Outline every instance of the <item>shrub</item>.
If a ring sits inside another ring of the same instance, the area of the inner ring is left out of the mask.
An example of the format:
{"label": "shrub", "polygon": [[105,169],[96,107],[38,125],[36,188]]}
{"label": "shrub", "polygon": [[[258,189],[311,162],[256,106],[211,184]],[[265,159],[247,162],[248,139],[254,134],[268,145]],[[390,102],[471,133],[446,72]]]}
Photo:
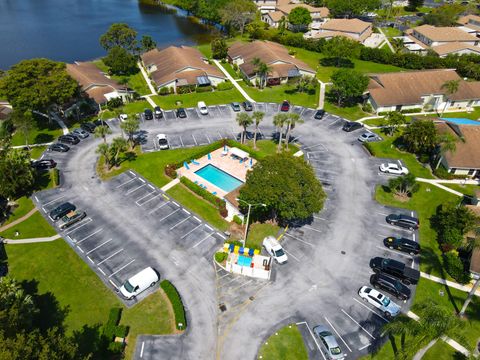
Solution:
{"label": "shrub", "polygon": [[112,110],[119,107],[123,105],[123,101],[121,97],[117,97],[112,99],[107,102],[107,106],[108,110]]}
{"label": "shrub", "polygon": [[124,343],[120,342],[111,342],[108,346],[108,350],[113,353],[118,354],[122,353],[124,348]]}
{"label": "shrub", "polygon": [[217,85],[217,90],[220,91],[229,90],[233,88],[235,86],[230,82],[222,82]]}
{"label": "shrub", "polygon": [[108,323],[102,327],[102,333],[110,342],[114,340],[115,334],[116,325]]}
{"label": "shrub", "polygon": [[60,184],[60,173],[59,169],[55,168],[50,170],[50,177],[53,183],[54,187],[58,187]]}
{"label": "shrub", "polygon": [[215,261],[219,263],[221,263],[227,259],[228,255],[227,253],[223,252],[218,252],[216,253],[215,254]]}
{"label": "shrub", "polygon": [[[176,328],[179,330],[185,330],[187,323],[186,317],[185,315],[185,311],[180,295],[177,290],[172,283],[167,280],[163,280],[160,284],[161,288],[163,289],[170,301],[172,305],[175,317]],[[181,322],[182,326],[178,326]]]}
{"label": "shrub", "polygon": [[166,95],[170,94],[170,88],[168,87],[162,87],[161,89],[160,87],[159,94],[162,95]]}
{"label": "shrub", "polygon": [[186,94],[191,93],[195,91],[196,85],[187,85],[185,86],[181,86],[177,87],[177,93],[180,94]]}
{"label": "shrub", "polygon": [[177,173],[176,168],[177,168],[175,164],[170,164],[166,166],[164,170],[166,175],[171,178],[175,178],[177,177]]}
{"label": "shrub", "polygon": [[123,325],[117,325],[115,331],[115,336],[117,337],[126,338],[129,332],[129,326]]}
{"label": "shrub", "polygon": [[218,205],[217,200],[219,200],[219,198],[214,195],[185,177],[181,177],[180,180],[182,184],[183,184],[192,191],[207,201],[211,203],[216,206]]}
{"label": "shrub", "polygon": [[364,112],[371,113],[373,112],[373,109],[371,105],[372,104],[366,103],[362,105],[362,109]]}
{"label": "shrub", "polygon": [[453,278],[458,282],[462,284],[467,284],[470,280],[469,273],[465,271],[463,262],[461,260],[458,256],[458,252],[454,251],[449,251],[443,255],[444,264],[445,268],[449,275]]}
{"label": "shrub", "polygon": [[122,310],[121,308],[113,308],[110,310],[109,317],[107,323],[107,324],[111,324],[115,326],[118,325],[118,324],[120,321]]}
{"label": "shrub", "polygon": [[238,71],[239,68],[237,64],[235,62],[234,64],[233,62],[232,67],[234,71]]}
{"label": "shrub", "polygon": [[243,221],[242,220],[239,216],[235,215],[234,214],[233,221],[233,222],[239,225],[243,225]]}
{"label": "shrub", "polygon": [[195,91],[198,93],[212,92],[211,91],[213,90],[211,86],[200,86],[202,87],[198,86],[200,87],[196,87]]}

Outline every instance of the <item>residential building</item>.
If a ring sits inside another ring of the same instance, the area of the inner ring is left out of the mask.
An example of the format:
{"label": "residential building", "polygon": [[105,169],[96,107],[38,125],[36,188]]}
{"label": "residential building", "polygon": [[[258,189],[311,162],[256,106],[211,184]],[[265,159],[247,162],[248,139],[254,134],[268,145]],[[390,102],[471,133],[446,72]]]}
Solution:
{"label": "residential building", "polygon": [[476,177],[480,176],[480,157],[478,156],[480,149],[480,125],[465,125],[441,120],[443,121],[435,121],[435,124],[439,133],[444,134],[448,134],[452,136],[457,140],[455,144],[455,151],[447,151],[441,158],[440,162],[451,174],[469,177]]}
{"label": "residential building", "polygon": [[156,85],[158,89],[164,88],[173,88],[176,93],[178,88],[184,86],[207,86],[211,85],[215,86],[222,82],[226,81],[225,75],[214,65],[210,64],[198,49],[192,47],[182,46],[171,46],[162,50],[154,49],[147,52],[141,56],[142,61],[145,68]]}
{"label": "residential building", "polygon": [[459,29],[477,37],[480,38],[480,16],[471,14],[460,18],[457,23],[461,25]]}
{"label": "residential building", "polygon": [[262,15],[262,20],[267,23],[271,26],[277,28],[279,25],[282,18],[288,19],[288,16],[293,9],[299,7],[305,8],[309,11],[312,21],[309,27],[313,29],[318,29],[327,19],[329,15],[329,9],[325,7],[315,7],[307,4],[299,3],[286,3],[284,4],[279,4],[275,7],[275,11],[267,12]]}
{"label": "residential building", "polygon": [[67,64],[66,69],[69,75],[78,82],[83,92],[98,105],[102,105],[111,99],[121,97],[124,101],[129,99],[132,95],[133,91],[127,87],[110,78],[104,73],[92,62],[76,62],[73,64]]}
{"label": "residential building", "polygon": [[0,105],[0,121],[5,120],[8,118],[13,111],[11,107],[6,105]]}
{"label": "residential building", "polygon": [[[428,70],[375,74],[370,75],[370,82],[368,86],[368,101],[376,112],[398,111],[411,109],[426,110],[434,110],[441,111],[445,110],[469,109],[475,106],[480,106],[480,82],[469,82],[465,81],[452,69],[439,69],[437,70]],[[457,92],[449,95],[443,85],[450,80],[459,80],[459,88]]]}
{"label": "residential building", "polygon": [[276,85],[284,83],[290,79],[302,76],[307,76],[312,77],[316,75],[316,71],[311,68],[306,64],[290,55],[287,48],[280,44],[268,41],[263,41],[257,40],[249,43],[237,42],[231,45],[228,51],[228,61],[237,65],[244,76],[250,81],[254,83],[257,79],[256,67],[253,62],[257,58],[269,66],[270,70],[267,77],[267,84],[272,85]]}
{"label": "residential building", "polygon": [[277,0],[253,0],[253,1],[256,5],[262,14],[275,11],[276,9],[277,4]]}
{"label": "residential building", "polygon": [[313,30],[306,34],[305,37],[318,38],[324,38],[328,40],[336,36],[343,36],[357,41],[361,43],[364,43],[366,39],[370,37],[373,33],[372,24],[358,19],[330,19],[319,26],[317,30]]}

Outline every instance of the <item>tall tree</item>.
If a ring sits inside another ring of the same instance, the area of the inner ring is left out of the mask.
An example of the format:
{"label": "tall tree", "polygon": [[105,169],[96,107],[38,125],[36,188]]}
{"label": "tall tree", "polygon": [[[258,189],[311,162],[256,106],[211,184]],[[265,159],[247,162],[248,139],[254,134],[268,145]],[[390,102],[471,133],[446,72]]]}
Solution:
{"label": "tall tree", "polygon": [[398,197],[406,198],[410,196],[414,193],[418,191],[419,186],[414,175],[412,174],[408,174],[399,177],[391,178],[388,182],[388,188],[395,193]]}
{"label": "tall tree", "polygon": [[128,138],[128,142],[129,142],[132,149],[135,147],[135,142],[133,137],[135,133],[139,130],[140,126],[139,120],[135,118],[131,117],[130,117],[126,120],[122,122],[121,122],[120,126],[123,131],[127,134]]}
{"label": "tall tree", "polygon": [[256,144],[257,138],[258,128],[260,123],[261,123],[265,115],[265,113],[260,111],[254,111],[252,115],[252,118],[255,126],[254,139],[254,144],[253,144],[255,151],[257,148]]}
{"label": "tall tree", "polygon": [[211,45],[212,57],[215,59],[223,59],[227,57],[228,53],[228,46],[224,38],[222,37],[216,37],[216,38],[212,40]]}
{"label": "tall tree", "polygon": [[322,52],[328,56],[328,58],[332,58],[336,59],[335,67],[340,67],[342,59],[346,59],[359,58],[360,54],[361,46],[358,42],[352,39],[347,38],[343,36],[335,36],[323,45]]}
{"label": "tall tree", "polygon": [[437,144],[437,131],[435,125],[432,121],[428,120],[415,120],[409,125],[404,130],[402,138],[407,147],[408,151],[418,154],[432,154]]}
{"label": "tall tree", "polygon": [[335,96],[337,100],[337,105],[341,106],[348,100],[356,98],[361,96],[367,88],[369,82],[369,78],[355,70],[351,69],[339,69],[334,72],[331,77],[332,83],[332,92]]}
{"label": "tall tree", "polygon": [[94,131],[94,135],[96,138],[100,138],[100,136],[103,140],[105,144],[106,142],[106,136],[112,133],[111,129],[107,126],[103,125],[99,126],[97,126]]}
{"label": "tall tree", "polygon": [[441,115],[442,117],[447,107],[451,100],[451,96],[458,92],[460,84],[460,80],[449,80],[442,84],[441,89],[445,90],[445,105],[442,111]]}
{"label": "tall tree", "polygon": [[244,112],[240,112],[242,113],[238,113],[236,117],[236,120],[239,126],[241,126],[243,129],[241,136],[241,141],[242,145],[245,141],[245,139],[247,128],[247,127],[253,123],[253,121],[251,117],[246,113]]}
{"label": "tall tree", "polygon": [[412,346],[408,346],[406,342],[408,336],[415,336],[416,332],[418,332],[420,328],[419,324],[412,319],[408,318],[406,315],[400,314],[395,320],[385,324],[382,329],[383,331],[392,336],[400,336],[400,350],[394,346],[394,355],[399,359],[404,359],[411,358],[415,350]]}
{"label": "tall tree", "polygon": [[108,143],[104,142],[104,143],[99,144],[96,150],[96,153],[103,157],[104,161],[104,167],[109,167],[111,162],[111,153],[110,146]]}
{"label": "tall tree", "polygon": [[254,211],[266,211],[265,215],[269,215],[272,219],[285,223],[292,221],[307,219],[322,209],[325,198],[325,194],[320,183],[316,177],[313,168],[302,158],[297,158],[285,153],[266,157],[257,163],[247,174],[246,182],[240,191],[240,198],[248,203],[258,203],[267,204],[265,208],[259,208]]}
{"label": "tall tree", "polygon": [[380,8],[381,2],[380,0],[326,0],[326,4],[329,9],[332,16],[337,17],[346,16],[351,17],[365,14],[376,9]]}
{"label": "tall tree", "polygon": [[451,26],[455,25],[459,16],[463,11],[464,7],[457,3],[451,4],[446,4],[442,6],[435,8],[423,17],[423,23],[435,26]]}
{"label": "tall tree", "polygon": [[157,45],[153,38],[151,36],[147,35],[143,35],[140,42],[141,44],[141,48],[142,52],[146,52],[150,50],[155,49]]}
{"label": "tall tree", "polygon": [[24,60],[13,66],[0,80],[0,96],[7,99],[14,109],[18,109],[24,111],[28,109],[31,110],[46,111],[53,105],[58,105],[63,104],[69,100],[77,94],[79,89],[77,82],[70,77],[66,71],[66,67],[64,63],[57,62],[46,59],[32,59],[30,60]]}
{"label": "tall tree", "polygon": [[399,112],[395,111],[391,112],[389,112],[385,117],[384,122],[385,126],[387,126],[389,130],[389,135],[391,136],[397,131],[400,126],[406,124],[407,120],[406,116]]}
{"label": "tall tree", "polygon": [[29,146],[29,135],[34,126],[34,120],[32,112],[29,110],[22,111],[20,110],[14,110],[12,113],[12,120],[16,130],[23,135],[25,141],[25,145]]}
{"label": "tall tree", "polygon": [[451,134],[447,133],[445,134],[439,134],[437,137],[437,143],[440,149],[436,167],[438,168],[443,158],[447,152],[454,153],[456,150],[456,143],[458,139],[457,137]]}
{"label": "tall tree", "polygon": [[282,146],[283,130],[288,118],[288,114],[284,113],[279,113],[275,115],[273,119],[273,123],[277,128],[279,132],[279,137],[277,149],[277,153],[281,152]]}
{"label": "tall tree", "polygon": [[117,75],[128,75],[133,74],[138,72],[139,70],[137,66],[135,56],[131,54],[126,50],[121,47],[117,46],[109,49],[107,56],[103,58],[103,62],[109,67],[109,73]]}
{"label": "tall tree", "polygon": [[100,45],[107,51],[115,47],[120,47],[126,50],[131,53],[134,52],[137,46],[137,32],[126,23],[115,23],[110,26],[107,32],[103,34],[100,38]]}
{"label": "tall tree", "polygon": [[118,166],[119,165],[118,160],[119,160],[119,156],[121,153],[126,151],[128,147],[127,140],[120,136],[121,137],[115,137],[112,141],[111,146],[110,144],[111,157],[110,168],[114,166]]}
{"label": "tall tree", "polygon": [[286,143],[286,147],[288,151],[289,147],[290,137],[291,132],[295,127],[298,123],[299,125],[305,121],[300,117],[300,115],[296,113],[289,113],[286,121],[287,125],[287,130],[285,139]]}
{"label": "tall tree", "polygon": [[224,8],[220,10],[220,13],[223,23],[234,29],[240,31],[240,34],[243,35],[246,25],[250,22],[255,19],[255,15],[257,11],[257,7],[252,1],[248,0],[236,0],[228,2],[227,3]]}
{"label": "tall tree", "polygon": [[292,28],[297,31],[303,31],[307,29],[309,24],[312,22],[312,18],[309,11],[306,8],[302,7],[297,7],[293,8],[288,16],[288,21]]}
{"label": "tall tree", "polygon": [[257,57],[252,59],[252,62],[255,67],[255,71],[260,81],[259,85],[261,89],[265,87],[267,82],[268,74],[271,69],[268,65],[259,58],[258,59]]}
{"label": "tall tree", "polygon": [[12,149],[7,146],[0,149],[0,196],[9,200],[14,199],[17,195],[22,194],[31,189],[34,183],[34,173],[30,163],[30,154],[20,149]]}
{"label": "tall tree", "polygon": [[419,8],[423,6],[424,2],[424,0],[408,0],[408,7],[407,7],[409,11],[415,11]]}

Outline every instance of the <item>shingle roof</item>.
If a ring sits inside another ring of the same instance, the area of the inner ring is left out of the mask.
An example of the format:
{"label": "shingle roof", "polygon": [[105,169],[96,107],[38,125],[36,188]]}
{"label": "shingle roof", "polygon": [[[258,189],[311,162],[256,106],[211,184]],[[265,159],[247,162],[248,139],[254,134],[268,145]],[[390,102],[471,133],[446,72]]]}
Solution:
{"label": "shingle roof", "polygon": [[371,24],[358,19],[330,19],[325,23],[320,26],[320,29],[344,32],[361,33],[370,27],[371,27]]}
{"label": "shingle roof", "polygon": [[476,53],[480,54],[480,47],[464,44],[466,43],[456,42],[452,42],[454,43],[449,43],[433,47],[432,46],[432,50],[436,52],[439,56],[445,55],[459,51],[464,50],[469,50],[473,52],[478,52]]}
{"label": "shingle roof", "polygon": [[470,20],[473,20],[477,22],[480,22],[480,16],[471,14],[462,17],[458,19],[457,23],[460,24],[465,25],[469,24]]}
{"label": "shingle roof", "polygon": [[240,67],[244,73],[250,76],[255,75],[255,67],[252,62],[254,58],[258,58],[265,63],[270,66],[277,62],[292,64],[300,69],[308,72],[315,73],[315,71],[302,61],[295,58],[288,54],[288,50],[282,45],[273,42],[257,40],[249,43],[237,42],[231,45],[228,51],[229,57],[233,59],[239,57],[243,58],[244,62]]}
{"label": "shingle roof", "polygon": [[283,12],[279,11],[272,11],[274,12],[269,12],[265,15],[268,16],[275,22],[279,22],[285,15]]}
{"label": "shingle roof", "polygon": [[[216,66],[209,64],[204,61],[204,57],[199,50],[192,47],[182,46],[171,46],[162,50],[154,49],[146,53],[141,56],[143,63],[147,66],[155,65],[157,69],[151,73],[153,81],[159,86],[178,79],[184,79],[193,80],[193,74],[186,74],[192,71],[196,72],[197,76],[204,75],[225,79],[224,75]],[[197,82],[187,82],[194,85]]]}
{"label": "shingle roof", "polygon": [[436,94],[445,94],[445,89],[442,89],[442,85],[447,81],[452,80],[460,80],[459,90],[454,94],[450,95],[450,99],[455,101],[462,100],[480,99],[480,82],[467,82],[461,79],[455,71],[451,69],[440,69],[436,70],[428,70],[401,72],[378,74],[373,74],[369,75],[371,79],[368,88],[370,95],[378,106],[413,105],[422,103],[421,97]]}
{"label": "shingle roof", "polygon": [[427,24],[416,27],[412,29],[412,34],[414,30],[415,31],[433,41],[443,42],[458,41],[478,41],[479,39],[474,36],[454,27],[435,27]]}
{"label": "shingle roof", "polygon": [[294,8],[301,7],[306,9],[311,13],[320,13],[320,17],[324,18],[329,16],[329,9],[325,7],[315,7],[307,4],[297,3],[299,4],[294,4],[288,3],[290,4],[277,5],[276,9],[288,15]]}

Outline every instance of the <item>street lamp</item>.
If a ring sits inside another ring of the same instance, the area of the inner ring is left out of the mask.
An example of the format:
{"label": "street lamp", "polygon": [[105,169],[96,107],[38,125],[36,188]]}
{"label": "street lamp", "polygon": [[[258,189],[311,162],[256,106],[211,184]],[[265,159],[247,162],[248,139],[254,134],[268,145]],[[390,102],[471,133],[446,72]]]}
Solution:
{"label": "street lamp", "polygon": [[251,211],[251,207],[254,206],[260,206],[267,207],[267,205],[263,203],[251,204],[241,199],[237,198],[237,201],[242,202],[248,205],[248,209],[246,225],[243,242],[243,247],[245,247],[248,230],[250,213]]}

